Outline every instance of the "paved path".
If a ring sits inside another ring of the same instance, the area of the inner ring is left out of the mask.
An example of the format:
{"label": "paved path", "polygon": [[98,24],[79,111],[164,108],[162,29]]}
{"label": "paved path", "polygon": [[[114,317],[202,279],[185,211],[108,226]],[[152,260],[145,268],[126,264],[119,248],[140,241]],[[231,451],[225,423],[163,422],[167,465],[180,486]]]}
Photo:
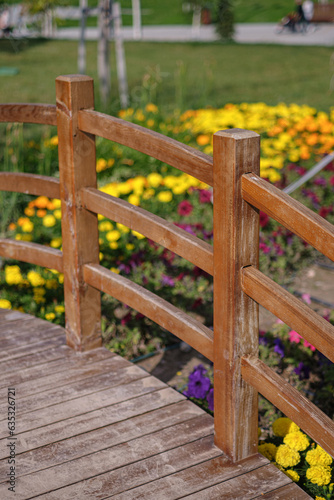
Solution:
{"label": "paved path", "polygon": [[[294,45],[334,46],[334,23],[319,24],[306,34],[300,33],[293,33],[286,29],[281,33],[276,33],[277,24],[273,23],[245,23],[236,25],[235,41],[239,43],[256,43]],[[175,42],[195,41],[206,42],[215,41],[219,39],[215,31],[214,26],[201,26],[199,30],[194,30],[191,26],[171,25],[169,26],[144,26],[142,32],[142,41]],[[64,28],[58,30],[55,37],[59,39],[79,40],[79,28]],[[96,40],[98,33],[97,28],[86,28],[86,40]],[[133,33],[131,27],[124,27],[122,30],[124,40],[133,40]]]}

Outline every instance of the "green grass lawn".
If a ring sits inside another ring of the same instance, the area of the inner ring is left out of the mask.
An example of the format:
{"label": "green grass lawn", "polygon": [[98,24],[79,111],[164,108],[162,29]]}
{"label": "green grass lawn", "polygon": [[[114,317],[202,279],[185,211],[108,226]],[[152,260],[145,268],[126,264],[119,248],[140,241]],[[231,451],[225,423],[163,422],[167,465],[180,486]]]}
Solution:
{"label": "green grass lawn", "polygon": [[[236,22],[277,22],[285,15],[292,10],[294,10],[294,2],[291,0],[234,0],[234,13]],[[143,25],[170,24],[190,24],[192,19],[191,13],[185,13],[182,9],[183,0],[168,0],[168,2],[157,0],[141,0],[141,7],[143,10],[142,21]],[[131,8],[131,0],[122,0],[121,5],[123,9],[127,9]],[[132,20],[130,15],[123,14],[123,25],[131,24]],[[98,0],[88,0],[88,5],[94,7],[98,5]],[[68,0],[69,5],[79,6],[79,0]],[[7,0],[6,3],[11,4],[18,3],[17,0]],[[208,1],[208,5],[214,5],[213,1]]]}
{"label": "green grass lawn", "polygon": [[[334,104],[334,96],[329,90],[331,76],[330,61],[333,49],[324,47],[299,47],[254,45],[220,44],[138,43],[130,42],[125,44],[126,59],[131,100],[133,105],[139,105],[141,99],[154,101],[161,106],[170,110],[176,107],[183,109],[211,106],[217,107],[229,102],[239,103],[244,101],[253,102],[262,101],[273,105],[283,101],[287,103],[295,102],[299,104],[306,103],[324,111]],[[19,68],[19,74],[15,76],[0,76],[0,93],[2,102],[55,102],[55,79],[57,75],[77,73],[77,43],[65,41],[29,41],[15,54],[8,41],[0,40],[0,66],[10,66]],[[87,42],[87,73],[95,79],[97,89],[96,42]],[[108,111],[117,111],[117,83],[115,75],[114,47],[111,43],[112,77],[112,99],[114,104]],[[143,77],[150,74],[149,85],[143,88]]]}

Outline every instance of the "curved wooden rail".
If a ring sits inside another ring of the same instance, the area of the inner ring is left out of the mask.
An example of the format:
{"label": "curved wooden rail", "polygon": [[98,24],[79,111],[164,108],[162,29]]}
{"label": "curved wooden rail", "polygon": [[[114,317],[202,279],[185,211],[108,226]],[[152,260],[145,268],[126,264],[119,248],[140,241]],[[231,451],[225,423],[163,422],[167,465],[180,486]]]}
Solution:
{"label": "curved wooden rail", "polygon": [[252,386],[267,399],[298,425],[329,454],[334,458],[334,422],[305,397],[301,394],[287,382],[255,356],[246,356],[241,358],[241,370],[242,378]]}
{"label": "curved wooden rail", "polygon": [[60,187],[59,180],[52,177],[43,176],[34,174],[22,173],[18,173],[0,172],[0,191],[11,191],[34,195],[44,195],[50,198],[60,199]]}
{"label": "curved wooden rail", "polygon": [[84,280],[91,286],[114,297],[148,317],[196,349],[209,359],[213,361],[213,332],[208,328],[186,314],[182,311],[156,295],[131,281],[96,264],[85,264],[83,267]]}
{"label": "curved wooden rail", "polygon": [[91,110],[82,110],[78,112],[78,124],[80,129],[85,132],[100,136],[137,150],[173,166],[182,171],[189,174],[206,183],[213,187],[213,159],[209,156],[195,149],[185,145],[171,138],[124,120],[110,116]]}
{"label": "curved wooden rail", "polygon": [[334,362],[334,327],[327,321],[316,313],[300,300],[295,297],[262,273],[253,266],[242,268],[241,274],[242,280],[242,288],[245,293],[272,313],[297,332],[333,362]]}
{"label": "curved wooden rail", "polygon": [[191,262],[213,276],[213,249],[211,245],[190,234],[171,223],[166,221],[158,216],[131,204],[121,199],[116,198],[92,188],[83,188],[80,192],[81,201],[83,206],[90,211],[101,214],[114,221],[122,224],[140,233]]}
{"label": "curved wooden rail", "polygon": [[334,226],[332,225],[323,218],[292,198],[253,173],[249,173],[242,176],[242,196],[247,202],[266,213],[287,228],[306,241],[334,262]]}
{"label": "curved wooden rail", "polygon": [[36,243],[19,241],[2,238],[0,240],[0,255],[3,257],[22,261],[43,267],[54,269],[60,272],[63,272],[63,261],[62,252],[59,250],[44,246]]}
{"label": "curved wooden rail", "polygon": [[10,104],[0,104],[0,122],[32,123],[36,124],[57,125],[56,110],[56,106],[47,104],[23,104],[14,103]]}

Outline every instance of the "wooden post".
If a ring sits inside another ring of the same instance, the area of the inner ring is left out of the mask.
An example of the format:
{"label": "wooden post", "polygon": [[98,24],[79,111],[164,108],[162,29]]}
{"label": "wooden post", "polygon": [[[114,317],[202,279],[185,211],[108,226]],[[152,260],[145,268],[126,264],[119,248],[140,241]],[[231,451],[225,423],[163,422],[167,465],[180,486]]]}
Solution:
{"label": "wooden post", "polygon": [[237,129],[216,132],[214,136],[213,146],[214,166],[214,392],[215,442],[234,463],[257,453],[258,402],[256,391],[241,379],[240,357],[247,354],[258,355],[258,305],[241,290],[241,268],[248,265],[258,266],[259,228],[259,212],[241,198],[241,178],[244,173],[251,172],[259,174],[260,136],[254,132]]}
{"label": "wooden post", "polygon": [[142,36],[141,11],[140,0],[132,0],[132,8],[133,28],[133,39],[135,40],[139,40],[143,37]]}
{"label": "wooden post", "polygon": [[99,263],[98,221],[96,215],[81,207],[79,190],[84,187],[96,187],[95,136],[82,132],[78,129],[77,114],[79,109],[94,109],[93,79],[89,77],[80,75],[59,76],[56,80],[57,114],[57,120],[59,144],[59,168],[62,221],[64,283],[65,307],[67,344],[77,350],[84,351],[97,347],[101,345],[101,315],[100,292],[84,283],[82,265],[86,263]]}

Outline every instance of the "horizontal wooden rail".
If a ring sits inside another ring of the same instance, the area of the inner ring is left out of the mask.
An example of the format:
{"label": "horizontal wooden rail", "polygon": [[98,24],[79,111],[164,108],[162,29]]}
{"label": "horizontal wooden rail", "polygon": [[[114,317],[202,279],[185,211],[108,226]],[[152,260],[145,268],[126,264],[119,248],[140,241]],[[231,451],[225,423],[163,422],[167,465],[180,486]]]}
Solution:
{"label": "horizontal wooden rail", "polygon": [[305,397],[300,393],[281,377],[255,356],[246,356],[241,358],[241,373],[244,380],[252,386],[267,399],[271,402],[299,426],[328,453],[334,457],[334,422]]}
{"label": "horizontal wooden rail", "polygon": [[33,123],[38,124],[55,125],[57,124],[56,111],[56,106],[47,104],[27,104],[13,103],[11,104],[0,104],[0,122]]}
{"label": "horizontal wooden rail", "polygon": [[171,223],[139,207],[133,205],[121,199],[116,198],[92,188],[83,188],[80,192],[81,202],[83,207],[95,213],[99,213],[140,233],[191,262],[213,276],[213,250],[212,246]]}
{"label": "horizontal wooden rail", "polygon": [[323,218],[269,183],[251,172],[242,176],[242,195],[244,200],[261,210],[306,241],[330,259],[334,261],[334,226],[332,225]]}
{"label": "horizontal wooden rail", "polygon": [[311,309],[303,302],[284,289],[253,266],[242,268],[241,274],[243,291],[254,300],[271,312],[298,333],[332,361],[334,363],[334,327],[327,321]]}
{"label": "horizontal wooden rail", "polygon": [[139,151],[175,167],[180,170],[193,176],[211,186],[213,185],[213,159],[209,156],[197,150],[168,137],[135,124],[91,110],[82,110],[78,112],[78,125],[81,130],[111,140]]}
{"label": "horizontal wooden rail", "polygon": [[0,255],[3,257],[23,261],[36,265],[53,269],[55,269],[60,272],[63,272],[63,264],[62,251],[34,243],[1,238],[0,241]]}
{"label": "horizontal wooden rail", "polygon": [[11,191],[34,195],[43,195],[52,198],[60,199],[60,189],[59,180],[52,177],[43,176],[34,174],[22,173],[18,173],[0,172],[0,191]]}
{"label": "horizontal wooden rail", "polygon": [[123,302],[154,321],[164,328],[174,334],[197,350],[209,359],[213,361],[213,332],[208,328],[182,311],[156,295],[131,281],[96,264],[84,264],[83,269],[85,282],[91,286]]}

